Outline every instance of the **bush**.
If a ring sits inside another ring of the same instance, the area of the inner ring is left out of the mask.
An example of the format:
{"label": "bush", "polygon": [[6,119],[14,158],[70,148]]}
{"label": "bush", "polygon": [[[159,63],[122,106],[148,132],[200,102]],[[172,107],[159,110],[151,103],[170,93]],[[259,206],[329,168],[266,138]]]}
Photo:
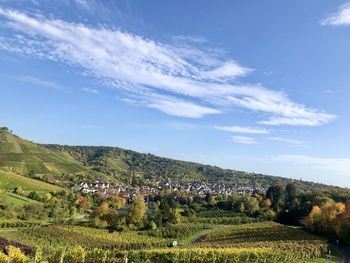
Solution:
{"label": "bush", "polygon": [[85,261],[86,253],[85,249],[81,246],[76,246],[78,247],[74,247],[69,250],[65,258],[64,257],[65,261],[66,261],[74,263],[81,263]]}
{"label": "bush", "polygon": [[6,250],[11,263],[25,263],[29,262],[29,258],[23,253],[22,252],[20,249],[10,245],[10,246],[7,247]]}
{"label": "bush", "polygon": [[0,263],[9,263],[10,262],[10,258],[5,254],[1,252],[0,253]]}

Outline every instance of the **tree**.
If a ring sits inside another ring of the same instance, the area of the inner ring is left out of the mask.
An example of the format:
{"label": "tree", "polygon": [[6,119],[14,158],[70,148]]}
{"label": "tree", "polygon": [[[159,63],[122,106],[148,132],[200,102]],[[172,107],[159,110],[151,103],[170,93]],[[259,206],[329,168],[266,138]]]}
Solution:
{"label": "tree", "polygon": [[128,214],[127,219],[128,223],[142,223],[143,219],[145,218],[146,206],[145,202],[144,201],[144,197],[142,196],[136,196],[133,201],[128,210]]}
{"label": "tree", "polygon": [[239,206],[239,210],[242,214],[245,210],[245,207],[242,201]]}
{"label": "tree", "polygon": [[306,221],[307,225],[311,226],[312,225],[317,221],[319,216],[320,216],[321,212],[321,211],[320,207],[316,206],[314,206],[309,214],[306,219]]}
{"label": "tree", "polygon": [[268,198],[266,199],[265,200],[263,204],[264,207],[271,207],[272,204],[270,199]]}
{"label": "tree", "polygon": [[90,206],[89,201],[86,197],[82,196],[79,196],[75,202],[76,205],[83,210],[87,210],[89,207]]}
{"label": "tree", "polygon": [[286,202],[290,204],[291,204],[293,200],[297,197],[297,194],[298,190],[295,184],[293,183],[288,183],[285,190],[286,190],[285,194],[286,198]]}
{"label": "tree", "polygon": [[44,196],[44,202],[48,202],[52,199],[52,195],[50,193],[46,193]]}
{"label": "tree", "polygon": [[117,195],[115,196],[114,196],[108,199],[109,202],[111,206],[115,208],[116,209],[120,209],[125,206],[126,202],[126,199],[123,197]]}
{"label": "tree", "polygon": [[108,227],[106,226],[116,225],[119,219],[117,211],[113,208],[109,206],[108,202],[103,202],[96,208],[92,214],[93,222],[96,227],[103,228]]}
{"label": "tree", "polygon": [[283,185],[282,184],[278,184],[274,186],[272,186],[268,189],[266,193],[266,197],[270,199],[272,203],[272,207],[278,210],[282,204],[285,199],[285,190]]}
{"label": "tree", "polygon": [[33,191],[29,193],[28,198],[38,201],[41,201],[41,197],[39,195],[36,191]]}
{"label": "tree", "polygon": [[216,197],[210,196],[209,201],[208,199],[208,203],[211,207],[215,207],[217,203],[216,199],[214,198]]}

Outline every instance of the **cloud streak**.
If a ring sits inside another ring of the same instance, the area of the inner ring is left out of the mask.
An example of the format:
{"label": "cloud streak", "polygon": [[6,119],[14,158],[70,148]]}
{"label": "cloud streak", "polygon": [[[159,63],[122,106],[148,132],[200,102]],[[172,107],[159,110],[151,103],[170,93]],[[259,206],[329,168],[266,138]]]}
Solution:
{"label": "cloud streak", "polygon": [[232,136],[231,139],[232,142],[240,144],[256,144],[256,142],[254,138],[243,136]]}
{"label": "cloud streak", "polygon": [[0,16],[4,25],[12,32],[13,36],[0,38],[0,48],[13,52],[17,52],[38,58],[57,61],[80,67],[84,73],[99,79],[105,84],[123,91],[128,101],[132,101],[149,108],[157,109],[167,114],[181,117],[198,118],[211,114],[216,114],[228,112],[237,107],[267,115],[267,119],[259,121],[265,125],[292,125],[315,126],[323,125],[333,120],[336,116],[303,105],[292,101],[284,93],[271,90],[259,85],[237,84],[236,80],[249,74],[252,70],[238,64],[235,60],[226,58],[214,52],[210,52],[187,45],[180,46],[161,43],[144,37],[119,30],[103,27],[97,27],[49,18],[39,14],[29,15],[25,13],[13,10],[0,8]]}
{"label": "cloud streak", "polygon": [[81,90],[86,92],[95,94],[99,93],[99,91],[95,89],[87,88],[81,88]]}
{"label": "cloud streak", "polygon": [[267,134],[271,132],[267,129],[255,127],[250,127],[232,126],[214,126],[215,129],[218,130],[230,132],[234,133],[238,133],[257,134]]}
{"label": "cloud streak", "polygon": [[281,142],[285,142],[286,143],[299,145],[304,144],[304,141],[297,140],[285,138],[277,137],[268,137],[269,141],[270,140]]}

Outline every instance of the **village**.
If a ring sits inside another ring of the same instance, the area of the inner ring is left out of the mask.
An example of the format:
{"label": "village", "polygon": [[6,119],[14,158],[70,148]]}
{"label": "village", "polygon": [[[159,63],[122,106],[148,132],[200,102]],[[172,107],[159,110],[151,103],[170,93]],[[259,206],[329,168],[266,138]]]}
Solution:
{"label": "village", "polygon": [[181,183],[168,180],[165,181],[157,179],[145,179],[143,186],[133,186],[121,183],[114,184],[104,181],[96,181],[93,183],[81,182],[74,185],[72,189],[86,193],[91,193],[100,195],[107,198],[116,194],[131,200],[135,196],[142,195],[146,198],[157,196],[162,190],[166,190],[191,193],[195,196],[204,196],[209,193],[214,196],[219,195],[231,195],[234,193],[241,195],[245,194],[250,195],[257,191],[265,193],[267,189],[260,187],[257,188],[252,186],[236,186],[207,182],[191,182]]}

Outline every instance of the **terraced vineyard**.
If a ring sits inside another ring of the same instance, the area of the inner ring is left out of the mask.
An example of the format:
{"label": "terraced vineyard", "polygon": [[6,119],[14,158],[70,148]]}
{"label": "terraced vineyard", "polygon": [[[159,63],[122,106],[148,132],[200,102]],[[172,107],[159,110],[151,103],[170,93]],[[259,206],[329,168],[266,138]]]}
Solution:
{"label": "terraced vineyard", "polygon": [[[111,233],[105,230],[94,229],[86,227],[70,226],[57,226],[22,228],[12,230],[0,231],[0,238],[9,242],[17,242],[26,247],[31,248],[38,246],[45,248],[47,255],[55,255],[59,253],[66,253],[69,258],[69,251],[80,246],[85,252],[85,257],[93,262],[101,262],[105,257],[114,262],[124,262],[125,256],[134,262],[266,262],[299,262],[318,257],[327,250],[327,244],[325,240],[309,234],[299,229],[292,228],[271,222],[231,226],[213,226],[208,230],[206,235],[199,236],[203,228],[198,228],[198,235],[193,237],[193,242],[187,244],[178,238],[179,248],[169,248],[168,245],[173,239],[151,236],[142,231],[130,231]],[[188,224],[182,226],[189,228]]]}
{"label": "terraced vineyard", "polygon": [[16,230],[0,232],[0,236],[10,241],[15,241],[28,246],[35,246],[37,245],[49,248],[53,250],[59,248],[69,246],[75,246],[80,245],[88,249],[98,248],[109,249],[139,249],[149,247],[165,247],[170,243],[170,239],[146,236],[140,234],[136,231],[128,231],[120,233],[109,233],[105,230],[95,229],[85,227],[69,226],[50,226],[48,227],[40,227],[24,228]]}
{"label": "terraced vineyard", "polygon": [[275,251],[288,251],[293,253],[298,258],[309,258],[318,257],[327,251],[327,244],[325,240],[310,234],[302,230],[293,228],[272,222],[266,222],[262,223],[258,223],[232,226],[223,226],[205,236],[200,242],[191,245],[194,247],[206,248],[210,247],[215,248],[241,248],[254,249],[252,248],[272,249]]}

